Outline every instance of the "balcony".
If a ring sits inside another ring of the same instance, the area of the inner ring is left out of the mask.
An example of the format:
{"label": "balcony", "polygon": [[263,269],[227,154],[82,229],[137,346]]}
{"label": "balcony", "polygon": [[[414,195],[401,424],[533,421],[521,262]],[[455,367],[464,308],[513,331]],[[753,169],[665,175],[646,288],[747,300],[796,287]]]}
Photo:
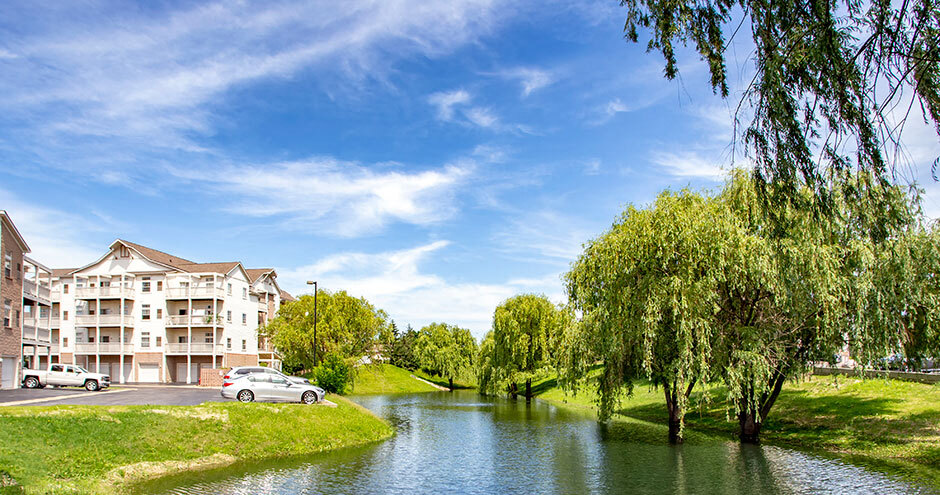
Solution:
{"label": "balcony", "polygon": [[51,333],[49,329],[24,324],[22,331],[22,340],[27,341],[33,341],[43,343],[51,342]]}
{"label": "balcony", "polygon": [[261,312],[267,313],[268,311],[268,306],[267,302],[261,300],[258,304],[258,311]]}
{"label": "balcony", "polygon": [[42,284],[38,284],[34,281],[23,278],[22,284],[23,282],[23,295],[42,303],[51,304],[51,292],[50,288]]}
{"label": "balcony", "polygon": [[166,353],[174,355],[187,354],[213,354],[213,348],[216,354],[223,354],[224,350],[222,344],[202,343],[170,343],[166,345]]}
{"label": "balcony", "polygon": [[84,342],[75,344],[75,354],[134,354],[134,345],[129,343],[122,344],[118,342],[113,342],[91,343]]}
{"label": "balcony", "polygon": [[79,299],[118,298],[135,299],[135,290],[130,287],[123,287],[119,285],[114,286],[92,287],[83,287],[75,289],[75,297]]}
{"label": "balcony", "polygon": [[[76,325],[80,327],[89,327],[122,326],[122,315],[118,314],[102,314],[100,315],[76,315]],[[134,317],[130,315],[123,315],[123,326],[132,327],[134,326]]]}
{"label": "balcony", "polygon": [[223,288],[213,287],[177,287],[166,289],[166,299],[170,300],[177,299],[223,299],[225,294]]}
{"label": "balcony", "polygon": [[55,355],[59,355],[60,353],[60,345],[58,344],[52,344],[50,347],[50,354]]}
{"label": "balcony", "polygon": [[198,326],[202,327],[211,326],[222,326],[222,319],[218,316],[213,317],[212,315],[172,315],[167,317],[167,327],[177,327]]}
{"label": "balcony", "polygon": [[28,317],[24,317],[23,323],[24,327],[28,326],[32,327],[36,327],[42,329],[47,329],[51,328],[50,323],[50,319],[46,317],[34,318]]}
{"label": "balcony", "polygon": [[61,327],[60,318],[58,317],[52,317],[50,321],[50,325],[49,325],[51,329],[58,329]]}

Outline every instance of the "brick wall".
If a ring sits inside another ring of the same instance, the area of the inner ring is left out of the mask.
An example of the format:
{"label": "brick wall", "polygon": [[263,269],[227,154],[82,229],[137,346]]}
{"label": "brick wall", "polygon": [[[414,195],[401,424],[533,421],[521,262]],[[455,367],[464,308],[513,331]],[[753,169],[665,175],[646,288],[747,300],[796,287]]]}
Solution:
{"label": "brick wall", "polygon": [[244,354],[226,353],[225,356],[224,366],[230,368],[241,366],[258,366],[258,354]]}
{"label": "brick wall", "polygon": [[202,368],[200,371],[199,386],[208,387],[221,387],[224,374],[229,368]]}
{"label": "brick wall", "polygon": [[[11,327],[5,327],[0,319],[0,357],[15,358],[16,363],[15,367],[17,376],[21,367],[22,336],[22,274],[23,252],[11,230],[5,224],[0,227],[0,311],[4,310],[4,301],[8,299],[11,301]],[[12,265],[11,278],[7,278],[3,270],[3,261],[7,253],[12,254]],[[18,311],[21,316],[18,320],[16,317]]]}

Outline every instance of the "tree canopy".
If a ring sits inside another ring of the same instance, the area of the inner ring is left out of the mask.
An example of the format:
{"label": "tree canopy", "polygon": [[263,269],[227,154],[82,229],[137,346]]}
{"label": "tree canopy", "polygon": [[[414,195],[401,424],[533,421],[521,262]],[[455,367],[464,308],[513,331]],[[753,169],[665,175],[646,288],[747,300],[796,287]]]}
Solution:
{"label": "tree canopy", "polygon": [[[387,315],[363,298],[355,298],[342,291],[332,293],[325,290],[319,290],[317,300],[316,356],[321,359],[331,352],[343,358],[358,357],[368,352],[377,342],[387,340],[389,332]],[[285,303],[279,310],[277,315],[260,332],[268,336],[280,355],[286,367],[297,369],[314,369],[314,295],[303,295],[296,301]]]}
{"label": "tree canopy", "polygon": [[433,374],[449,379],[452,389],[453,380],[471,373],[477,351],[477,344],[470,331],[466,329],[443,323],[432,323],[419,330],[414,345],[414,351],[421,368]]}
{"label": "tree canopy", "polygon": [[[834,190],[842,187],[843,172],[854,169],[870,173],[878,187],[857,191],[876,203],[903,156],[901,133],[909,117],[931,123],[940,132],[940,4],[932,0],[802,2],[794,0],[709,0],[705,1],[621,0],[627,11],[625,29],[627,39],[637,42],[640,30],[649,30],[648,50],[660,51],[665,58],[665,78],[672,79],[678,75],[676,45],[692,45],[708,65],[711,87],[724,98],[729,95],[727,67],[730,42],[743,30],[749,30],[753,45],[753,78],[743,94],[735,116],[735,142],[741,142],[754,164],[755,186],[776,204],[797,200],[809,200],[811,206],[831,209]],[[741,117],[749,120],[739,134]],[[763,188],[771,182],[777,187]],[[807,188],[812,194],[799,193]]]}

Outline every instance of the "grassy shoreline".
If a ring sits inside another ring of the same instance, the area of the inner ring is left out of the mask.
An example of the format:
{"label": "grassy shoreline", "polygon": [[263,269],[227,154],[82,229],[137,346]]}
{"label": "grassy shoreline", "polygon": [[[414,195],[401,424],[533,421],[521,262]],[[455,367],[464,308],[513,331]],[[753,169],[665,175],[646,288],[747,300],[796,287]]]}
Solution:
{"label": "grassy shoreline", "polygon": [[[940,386],[892,380],[824,376],[808,376],[804,380],[786,385],[762,430],[762,442],[843,459],[940,488]],[[632,396],[624,398],[610,424],[611,434],[621,438],[648,443],[663,443],[667,436],[665,407],[661,389],[655,389],[647,383],[638,383]],[[693,405],[686,417],[686,442],[690,444],[736,441],[737,423],[729,420],[722,386],[694,393]],[[556,405],[596,413],[593,390],[583,389],[576,395],[566,394],[551,378],[547,377],[532,383],[536,397]]]}
{"label": "grassy shoreline", "polygon": [[350,395],[400,394],[405,393],[418,393],[439,391],[437,389],[412,377],[413,372],[388,364],[377,363],[358,367]]}
{"label": "grassy shoreline", "polygon": [[133,490],[135,484],[183,472],[217,468],[239,462],[305,455],[346,447],[365,445],[394,435],[392,427],[366,409],[344,398],[332,396],[337,408],[296,404],[274,404],[208,403],[198,406],[33,406],[0,408],[0,468],[21,487],[0,488],[0,493],[98,493],[122,493]]}

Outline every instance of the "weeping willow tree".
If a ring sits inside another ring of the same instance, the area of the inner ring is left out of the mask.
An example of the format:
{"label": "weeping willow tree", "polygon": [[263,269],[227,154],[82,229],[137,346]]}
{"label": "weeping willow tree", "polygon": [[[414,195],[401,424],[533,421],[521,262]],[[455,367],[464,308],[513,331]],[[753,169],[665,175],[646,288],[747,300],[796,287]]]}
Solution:
{"label": "weeping willow tree", "polygon": [[806,0],[621,0],[627,11],[624,31],[628,40],[638,42],[640,30],[649,32],[648,50],[661,52],[665,60],[664,76],[669,80],[678,76],[676,45],[692,45],[708,66],[712,90],[723,97],[729,97],[727,66],[729,45],[737,37],[751,33],[753,77],[744,90],[734,116],[734,143],[740,143],[755,166],[753,170],[754,184],[764,200],[777,206],[799,201],[819,212],[831,212],[841,188],[852,186],[839,181],[848,169],[870,173],[873,187],[863,191],[867,202],[882,206],[889,183],[906,160],[901,135],[909,119],[920,119],[940,130],[940,4],[937,0]]}
{"label": "weeping willow tree", "polygon": [[506,385],[511,396],[518,395],[517,384],[518,380],[525,380],[525,398],[532,398],[531,383],[532,377],[551,367],[554,361],[554,354],[569,319],[567,312],[558,308],[544,295],[522,294],[510,298],[498,305],[494,312],[493,329],[484,340],[481,349],[480,369],[478,373],[480,390],[493,392]]}
{"label": "weeping willow tree", "polygon": [[474,359],[478,354],[477,344],[470,331],[456,326],[443,323],[432,323],[418,330],[414,345],[414,353],[421,368],[430,373],[448,379],[451,391],[454,387],[454,380],[474,371]]}
{"label": "weeping willow tree", "polygon": [[[820,218],[812,210],[791,205],[769,211],[746,174],[738,171],[720,195],[703,197],[689,192],[663,193],[649,209],[630,208],[611,230],[590,243],[567,277],[569,297],[584,316],[576,336],[586,356],[601,363],[602,371],[598,384],[600,416],[606,419],[635,378],[646,377],[664,388],[671,441],[681,441],[682,421],[694,384],[713,381],[726,385],[728,403],[739,423],[741,441],[755,442],[786,381],[805,371],[814,361],[831,361],[835,353],[847,345],[864,362],[899,351],[924,355],[937,354],[938,268],[936,232],[916,220],[916,199],[895,186],[882,191],[890,207],[875,213],[848,207],[845,196],[833,195],[833,214]],[[843,179],[857,189],[880,186],[870,174],[858,174]],[[585,365],[574,360],[568,364],[570,377],[584,377]],[[811,188],[803,188],[799,194],[813,195]]]}

